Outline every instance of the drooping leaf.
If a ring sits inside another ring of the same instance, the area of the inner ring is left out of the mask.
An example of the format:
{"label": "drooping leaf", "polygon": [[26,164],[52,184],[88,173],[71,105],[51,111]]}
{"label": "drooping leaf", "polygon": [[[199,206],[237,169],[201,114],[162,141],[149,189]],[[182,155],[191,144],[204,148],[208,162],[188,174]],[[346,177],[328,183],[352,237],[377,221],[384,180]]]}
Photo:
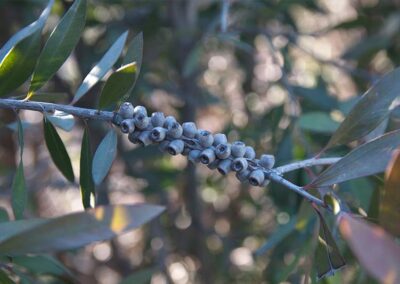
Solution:
{"label": "drooping leaf", "polygon": [[311,184],[312,187],[321,186],[326,186],[352,179],[375,174],[384,171],[391,158],[392,152],[395,149],[400,145],[400,129],[386,134],[375,139],[356,148],[340,160],[321,173]]}
{"label": "drooping leaf", "polygon": [[90,147],[90,142],[89,137],[88,130],[86,127],[82,139],[81,149],[80,164],[80,186],[82,198],[83,205],[85,209],[91,207],[90,200],[92,194],[95,195],[95,188],[92,177],[92,159],[93,161],[92,153]]}
{"label": "drooping leaf", "polygon": [[50,0],[45,8],[42,12],[40,16],[36,21],[25,27],[12,36],[0,50],[0,62],[2,62],[5,57],[15,45],[24,39],[30,36],[39,30],[42,30],[49,15],[51,11],[51,9],[54,3],[54,0]]}
{"label": "drooping leaf", "polygon": [[25,209],[27,202],[27,197],[26,184],[24,174],[23,161],[22,159],[24,146],[23,127],[19,117],[17,121],[18,129],[18,139],[20,147],[20,159],[18,167],[16,173],[14,177],[12,188],[12,207],[14,215],[16,219],[23,219],[23,213]]}
{"label": "drooping leaf", "polygon": [[100,97],[99,104],[99,108],[103,109],[117,103],[123,99],[132,89],[136,80],[136,73],[137,69],[136,67],[136,63],[131,63],[121,67],[117,70],[110,76],[105,84]]}
{"label": "drooping leaf", "polygon": [[58,110],[54,110],[56,111],[50,115],[51,114],[46,114],[46,119],[47,119],[55,126],[64,130],[68,132],[71,131],[74,126],[75,122],[74,116],[70,114]]}
{"label": "drooping leaf", "polygon": [[6,222],[9,221],[9,217],[6,209],[1,207],[0,208],[0,223]]}
{"label": "drooping leaf", "polygon": [[85,78],[83,82],[78,89],[75,95],[72,103],[76,102],[92,88],[99,80],[103,78],[106,73],[111,69],[119,57],[123,49],[128,34],[127,30],[118,38],[106,53],[97,64],[96,64]]}
{"label": "drooping leaf", "polygon": [[136,62],[137,70],[136,77],[138,76],[141,68],[142,63],[143,51],[143,34],[141,31],[139,34],[135,36],[129,44],[128,47],[126,54],[123,60],[123,64],[121,65],[126,65],[131,63]]}
{"label": "drooping leaf", "polygon": [[122,205],[98,207],[89,211],[75,213],[51,219],[38,219],[24,220],[0,224],[1,239],[0,244],[0,254],[11,256],[24,255],[30,253],[40,253],[53,252],[78,248],[97,241],[109,240],[117,235],[141,226],[160,214],[165,208],[161,206],[142,204],[137,204],[135,205]]}
{"label": "drooping leaf", "polygon": [[156,268],[146,268],[148,269],[143,269],[133,273],[127,277],[122,280],[119,284],[128,284],[132,283],[139,284],[146,284],[150,282],[153,274],[158,271],[157,270]]}
{"label": "drooping leaf", "polygon": [[386,170],[385,177],[384,194],[381,202],[380,203],[379,221],[383,228],[394,235],[398,237],[400,236],[400,212],[399,208],[400,202],[400,148],[394,152],[391,160]]}
{"label": "drooping leaf", "polygon": [[116,153],[117,141],[117,134],[112,128],[103,139],[99,145],[94,155],[93,159],[92,168],[93,180],[96,185],[99,185],[103,180],[107,174],[110,169],[113,162],[115,158]]}
{"label": "drooping leaf", "polygon": [[314,208],[319,218],[320,223],[319,236],[317,246],[315,253],[315,263],[317,270],[319,280],[324,277],[333,275],[335,272],[346,264],[344,259],[341,254],[333,237],[321,213],[318,209]]}
{"label": "drooping leaf", "polygon": [[381,283],[400,283],[400,246],[381,228],[375,225],[369,224],[361,220],[357,219],[346,213],[341,213],[337,220],[340,232],[352,251],[359,261],[362,267],[372,276]]}
{"label": "drooping leaf", "polygon": [[325,148],[329,148],[335,145],[348,143],[364,136],[373,130],[389,115],[392,102],[400,95],[400,67],[387,74],[377,83],[366,92],[352,109],[348,115],[333,135]]}
{"label": "drooping leaf", "polygon": [[86,0],[75,0],[73,4],[65,14],[53,31],[47,41],[40,55],[32,78],[28,96],[30,99],[31,94],[42,87],[55,73],[61,66],[68,57],[78,42],[81,33],[84,27],[86,18]]}
{"label": "drooping leaf", "polygon": [[339,123],[333,120],[329,115],[329,114],[322,112],[309,112],[311,113],[306,113],[300,116],[299,120],[298,121],[299,125],[302,129],[314,132],[325,133],[332,133],[336,130],[339,125]]}
{"label": "drooping leaf", "polygon": [[71,272],[60,262],[56,259],[48,255],[30,255],[28,256],[17,256],[12,258],[12,263],[25,268],[31,272],[35,274],[43,274],[59,276],[67,275],[69,276],[73,276],[72,272]]}
{"label": "drooping leaf", "polygon": [[44,118],[43,122],[44,132],[45,141],[51,157],[54,163],[60,171],[70,182],[74,182],[74,175],[72,167],[70,158],[63,143],[63,142],[51,122]]}

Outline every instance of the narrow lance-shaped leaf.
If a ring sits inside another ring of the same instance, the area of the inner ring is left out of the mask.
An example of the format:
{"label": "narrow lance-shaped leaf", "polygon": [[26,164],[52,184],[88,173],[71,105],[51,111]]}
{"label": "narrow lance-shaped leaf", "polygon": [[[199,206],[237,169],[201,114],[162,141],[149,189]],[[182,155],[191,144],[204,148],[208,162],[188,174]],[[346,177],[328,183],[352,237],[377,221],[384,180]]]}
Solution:
{"label": "narrow lance-shaped leaf", "polygon": [[388,166],[386,170],[385,178],[384,193],[382,200],[380,203],[379,217],[380,223],[387,231],[398,237],[400,236],[400,207],[399,209],[400,201],[400,148],[393,153],[391,161]]}
{"label": "narrow lance-shaped leaf", "polygon": [[1,239],[0,244],[0,254],[9,256],[24,255],[30,253],[38,253],[53,252],[78,248],[94,242],[108,240],[120,234],[136,228],[146,223],[160,214],[165,208],[161,206],[143,204],[135,205],[122,205],[98,207],[89,211],[75,213],[52,219],[38,219],[24,220],[0,224]]}
{"label": "narrow lance-shaped leaf", "polygon": [[76,102],[92,88],[99,80],[103,78],[106,73],[111,69],[119,57],[123,49],[128,34],[127,30],[118,38],[106,53],[97,64],[96,64],[85,78],[83,82],[78,89],[75,95],[72,103]]}
{"label": "narrow lance-shaped leaf", "polygon": [[312,182],[310,186],[315,187],[326,186],[352,179],[375,174],[384,171],[392,155],[392,151],[400,145],[400,129],[386,134],[375,139],[356,148],[336,163],[332,165],[324,171]]}
{"label": "narrow lance-shaped leaf", "polygon": [[43,123],[44,129],[44,133],[45,141],[51,157],[54,163],[61,172],[70,182],[74,182],[74,175],[72,167],[70,158],[62,141],[56,130],[50,121],[44,118]]}
{"label": "narrow lance-shaped leaf", "polygon": [[337,219],[340,231],[343,237],[347,242],[349,246],[363,268],[372,276],[381,283],[400,283],[400,246],[381,228],[375,225],[369,224],[361,220],[357,219],[346,213],[340,213]]}
{"label": "narrow lance-shaped leaf", "polygon": [[51,34],[44,47],[40,55],[34,72],[29,91],[28,98],[37,90],[43,86],[55,73],[61,66],[68,57],[78,42],[81,33],[85,25],[86,13],[86,0],[75,0],[73,4],[65,14]]}
{"label": "narrow lance-shaped leaf", "polygon": [[334,134],[325,148],[329,148],[338,144],[344,144],[355,140],[361,138],[373,130],[388,116],[392,102],[400,96],[400,67],[387,74],[377,83],[368,90],[361,98],[353,108]]}
{"label": "narrow lance-shaped leaf", "polygon": [[71,271],[66,267],[59,261],[53,257],[48,255],[26,255],[22,256],[12,257],[12,264],[24,267],[29,271],[35,274],[46,274],[54,276],[65,276],[74,277]]}
{"label": "narrow lance-shaped leaf", "polygon": [[117,136],[116,132],[112,129],[110,130],[101,142],[96,151],[93,159],[92,168],[93,180],[96,185],[99,185],[103,180],[107,174],[110,169],[113,162],[115,158],[116,153],[117,141]]}
{"label": "narrow lance-shaped leaf", "polygon": [[136,66],[137,70],[136,69],[135,79],[134,83],[132,87],[133,88],[140,73],[143,57],[143,34],[141,31],[139,34],[135,36],[128,46],[127,52],[123,60],[123,65],[126,65],[131,63],[136,62]]}
{"label": "narrow lance-shaped leaf", "polygon": [[107,81],[104,87],[100,96],[99,104],[99,108],[103,109],[117,103],[125,97],[132,89],[134,85],[136,78],[136,63],[131,63],[121,67],[110,76]]}
{"label": "narrow lance-shaped leaf", "polygon": [[24,145],[23,128],[22,124],[19,117],[17,121],[18,127],[18,139],[20,147],[20,159],[18,167],[13,181],[12,190],[12,207],[14,215],[16,219],[23,219],[23,213],[25,209],[27,201],[27,197],[26,184],[24,175],[23,162],[22,158]]}
{"label": "narrow lance-shaped leaf", "polygon": [[55,110],[55,112],[51,114],[45,114],[47,119],[54,125],[57,127],[62,129],[68,132],[71,131],[75,123],[75,120],[73,115],[57,110]]}
{"label": "narrow lance-shaped leaf", "polygon": [[80,185],[82,197],[82,200],[84,208],[91,208],[90,199],[92,194],[95,195],[95,188],[92,177],[92,159],[93,161],[92,153],[90,147],[90,142],[89,137],[88,130],[86,127],[82,139],[81,151],[80,162]]}

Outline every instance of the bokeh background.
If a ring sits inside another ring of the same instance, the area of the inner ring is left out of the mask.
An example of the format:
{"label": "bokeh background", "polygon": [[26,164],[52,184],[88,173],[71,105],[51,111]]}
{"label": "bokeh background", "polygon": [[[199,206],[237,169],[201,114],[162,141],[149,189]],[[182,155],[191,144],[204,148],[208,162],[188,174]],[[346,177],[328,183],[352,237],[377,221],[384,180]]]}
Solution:
{"label": "bokeh background", "polygon": [[[241,140],[255,148],[258,155],[268,153],[276,155],[277,165],[314,156],[325,145],[332,133],[359,96],[381,75],[399,65],[400,55],[400,2],[392,0],[317,0],[242,0],[90,0],[86,26],[78,46],[44,91],[58,94],[56,102],[69,103],[83,78],[122,32],[129,29],[131,38],[143,31],[144,53],[141,73],[130,98],[131,103],[144,105],[150,110],[176,116],[181,121],[195,121],[200,128],[226,133],[231,141]],[[124,283],[142,283],[138,279],[148,283],[310,283],[315,276],[314,248],[310,243],[315,237],[314,226],[299,226],[265,253],[259,251],[265,242],[277,237],[281,228],[297,219],[302,206],[302,198],[286,189],[272,184],[263,189],[240,184],[233,174],[223,177],[204,166],[191,165],[183,156],[172,157],[161,154],[156,147],[138,148],[121,135],[119,140],[118,154],[108,178],[97,189],[97,205],[145,202],[164,205],[167,209],[163,215],[140,229],[124,234],[111,241],[94,244],[81,249],[56,255],[75,275],[78,283],[120,284],[127,276],[136,277]],[[64,179],[52,163],[43,140],[41,121],[43,115],[33,112],[21,112],[21,118],[29,124],[25,131],[24,165],[30,197],[27,217],[52,217],[83,210],[79,187]],[[383,179],[375,176],[343,183],[335,189],[353,211],[368,216],[373,223],[376,219],[378,191]],[[47,2],[40,0],[0,0],[0,45],[4,44],[14,33],[36,19]],[[15,134],[5,128],[0,129],[0,206],[10,212],[10,189],[17,162],[17,146]],[[321,283],[374,283],[359,266],[339,237],[338,242],[349,265]],[[79,172],[79,155],[84,123],[80,120],[71,133],[59,131],[71,156],[75,173]],[[45,35],[49,34],[72,1],[57,0],[45,29]],[[89,122],[93,151],[110,126],[99,122]],[[95,108],[101,88],[101,83],[77,104],[83,107]],[[287,177],[297,184],[306,184],[314,172],[297,171]],[[0,120],[4,123],[15,121],[15,113],[1,109]],[[399,113],[393,112],[380,131],[399,123]],[[330,155],[342,155],[350,149],[344,146],[330,151]],[[13,96],[26,94],[27,86],[22,86]]]}

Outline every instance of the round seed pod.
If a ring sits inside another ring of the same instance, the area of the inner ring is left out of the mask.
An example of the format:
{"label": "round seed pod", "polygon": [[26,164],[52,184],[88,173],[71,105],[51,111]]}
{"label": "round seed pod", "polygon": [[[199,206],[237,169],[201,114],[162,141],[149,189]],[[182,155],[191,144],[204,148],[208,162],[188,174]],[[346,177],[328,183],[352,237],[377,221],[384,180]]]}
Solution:
{"label": "round seed pod", "polygon": [[162,141],[159,145],[158,147],[161,152],[167,152],[167,149],[170,143],[170,141]]}
{"label": "round seed pod", "polygon": [[228,174],[231,170],[232,160],[228,159],[223,159],[225,160],[220,160],[220,161],[217,168],[220,174],[224,175]]}
{"label": "round seed pod", "polygon": [[273,155],[269,155],[265,154],[260,156],[259,165],[267,169],[272,169],[275,163],[275,157]]}
{"label": "round seed pod", "polygon": [[137,113],[139,114],[136,114],[134,119],[135,121],[135,126],[138,128],[143,130],[144,129],[148,126],[150,122],[150,118],[145,115],[141,113]]}
{"label": "round seed pod", "polygon": [[183,131],[183,135],[189,138],[194,138],[197,132],[197,128],[195,123],[193,122],[186,122],[182,124]]}
{"label": "round seed pod", "polygon": [[263,184],[265,178],[263,170],[259,169],[252,171],[249,177],[249,183],[254,186],[259,186]]}
{"label": "round seed pod", "polygon": [[216,158],[214,150],[210,148],[207,148],[201,152],[200,158],[200,162],[204,164],[209,164],[213,162]]}
{"label": "round seed pod", "polygon": [[152,142],[151,138],[150,137],[151,132],[147,130],[142,132],[141,132],[139,136],[138,135],[138,140],[142,147],[143,146],[147,146],[151,144]]}
{"label": "round seed pod", "polygon": [[227,138],[225,134],[222,133],[218,133],[214,135],[214,140],[213,145],[216,146],[220,144],[227,144]]}
{"label": "round seed pod", "polygon": [[141,131],[135,131],[128,134],[128,140],[132,143],[137,144],[141,142],[138,139],[138,138],[141,133]]}
{"label": "round seed pod", "polygon": [[151,130],[150,139],[156,142],[160,142],[164,140],[166,136],[167,130],[165,128],[161,127],[156,127]]}
{"label": "round seed pod", "polygon": [[250,172],[247,168],[246,170],[238,172],[236,174],[237,179],[241,182],[245,182],[248,181],[248,178],[250,174]]}
{"label": "round seed pod", "polygon": [[167,116],[165,119],[163,127],[164,126],[167,130],[168,128],[172,123],[176,122],[176,119],[172,116]]}
{"label": "round seed pod", "polygon": [[244,157],[248,159],[254,159],[256,155],[255,151],[254,151],[253,147],[249,146],[246,146],[245,149]]}
{"label": "round seed pod", "polygon": [[134,131],[135,129],[134,119],[126,119],[122,121],[120,127],[122,132],[125,133],[130,133]]}
{"label": "round seed pod", "polygon": [[182,153],[184,148],[184,144],[183,140],[178,139],[170,142],[167,148],[167,152],[172,155],[176,155]]}
{"label": "round seed pod", "polygon": [[248,163],[246,159],[244,158],[237,158],[233,160],[232,166],[232,170],[236,171],[237,172],[246,170],[248,166]]}
{"label": "round seed pod", "polygon": [[139,106],[134,107],[133,114],[133,116],[136,116],[140,114],[144,116],[147,116],[147,109],[143,106],[137,105]]}
{"label": "round seed pod", "polygon": [[198,130],[197,134],[197,138],[199,141],[200,145],[204,147],[208,147],[212,145],[214,140],[213,136],[209,131],[205,130]]}
{"label": "round seed pod", "polygon": [[201,151],[196,149],[192,150],[191,150],[188,155],[188,160],[192,162],[193,163],[198,163],[200,160]]}
{"label": "round seed pod", "polygon": [[119,113],[115,112],[112,119],[112,123],[117,126],[120,126],[121,123],[124,119]]}
{"label": "round seed pod", "polygon": [[235,157],[239,158],[244,156],[245,152],[245,144],[241,141],[236,141],[232,143],[231,149],[231,153],[233,157]]}
{"label": "round seed pod", "polygon": [[227,159],[231,154],[231,145],[229,144],[220,144],[216,146],[215,150],[216,156],[220,159]]}
{"label": "round seed pod", "polygon": [[177,139],[181,137],[183,132],[182,126],[177,122],[176,121],[172,123],[168,126],[167,134],[171,137]]}
{"label": "round seed pod", "polygon": [[187,156],[188,156],[188,155],[191,150],[190,148],[186,147],[184,147],[184,149],[182,153],[182,155]]}
{"label": "round seed pod", "polygon": [[124,119],[132,118],[134,114],[134,108],[132,104],[128,102],[125,102],[120,105],[118,112],[122,117]]}
{"label": "round seed pod", "polygon": [[208,168],[212,170],[217,169],[218,165],[220,161],[221,160],[216,159],[215,160],[207,165]]}
{"label": "round seed pod", "polygon": [[151,118],[151,122],[152,126],[157,127],[162,127],[165,121],[165,118],[164,113],[160,112],[153,112]]}

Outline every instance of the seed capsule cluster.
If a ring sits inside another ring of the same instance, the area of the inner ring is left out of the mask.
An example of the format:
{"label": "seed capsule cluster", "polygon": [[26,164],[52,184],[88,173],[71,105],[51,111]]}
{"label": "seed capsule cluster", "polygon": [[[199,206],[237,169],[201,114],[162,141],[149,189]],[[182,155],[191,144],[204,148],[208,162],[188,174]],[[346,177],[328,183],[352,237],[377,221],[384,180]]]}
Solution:
{"label": "seed capsule cluster", "polygon": [[161,112],[154,112],[149,117],[145,107],[141,106],[133,107],[131,103],[125,102],[120,106],[119,110],[114,119],[114,123],[119,126],[122,132],[128,134],[128,138],[130,142],[144,146],[152,144],[158,144],[161,151],[174,155],[182,154],[188,157],[188,160],[194,163],[201,163],[206,165],[211,169],[217,169],[220,174],[225,175],[232,171],[236,173],[237,179],[242,182],[246,181],[255,186],[266,186],[269,182],[269,176],[276,160],[273,155],[263,155],[258,159],[256,159],[256,154],[253,148],[240,141],[229,143],[225,134],[220,133],[213,134],[206,130],[197,129],[195,122],[186,122],[181,125],[173,116],[166,116]]}

